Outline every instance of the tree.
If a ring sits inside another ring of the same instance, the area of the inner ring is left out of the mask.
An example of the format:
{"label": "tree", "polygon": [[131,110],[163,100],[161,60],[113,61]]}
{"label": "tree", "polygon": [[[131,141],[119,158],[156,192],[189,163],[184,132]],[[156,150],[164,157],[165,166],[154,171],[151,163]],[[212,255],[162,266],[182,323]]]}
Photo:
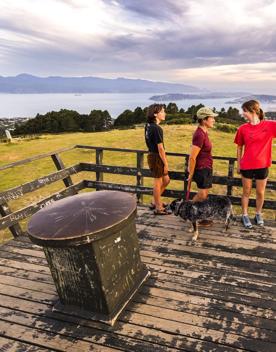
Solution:
{"label": "tree", "polygon": [[110,115],[106,109],[105,111],[99,110],[92,110],[88,116],[88,120],[91,125],[90,128],[90,130],[97,131],[102,131],[111,129],[112,125],[112,119]]}
{"label": "tree", "polygon": [[173,114],[178,113],[178,108],[176,104],[177,103],[174,103],[170,102],[166,108],[166,112],[169,114]]}
{"label": "tree", "polygon": [[227,117],[227,118],[236,120],[240,120],[241,118],[241,116],[239,110],[235,108],[233,108],[230,106],[228,110],[226,115]]}
{"label": "tree", "polygon": [[112,129],[113,125],[113,121],[108,111],[106,110],[104,110],[102,114],[103,118],[103,124],[104,130],[108,130]]}
{"label": "tree", "polygon": [[201,108],[205,106],[202,104],[198,104],[200,105],[193,105],[187,109],[186,113],[189,114],[193,115],[192,116],[196,115],[197,111]]}
{"label": "tree", "polygon": [[117,118],[114,122],[114,127],[123,126],[129,126],[133,125],[133,113],[132,111],[127,109],[117,117]]}
{"label": "tree", "polygon": [[83,117],[82,128],[84,132],[94,132],[95,130],[95,126],[94,121],[92,116],[88,115],[83,115]]}
{"label": "tree", "polygon": [[132,120],[134,124],[138,124],[146,122],[146,115],[144,111],[143,111],[141,107],[137,107],[134,111],[132,116]]}

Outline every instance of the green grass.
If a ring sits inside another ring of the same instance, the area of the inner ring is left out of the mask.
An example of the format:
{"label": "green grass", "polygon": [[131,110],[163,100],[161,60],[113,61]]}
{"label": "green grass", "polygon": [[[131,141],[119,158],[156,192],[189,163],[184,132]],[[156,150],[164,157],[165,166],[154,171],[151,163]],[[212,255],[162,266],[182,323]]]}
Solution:
{"label": "green grass", "polygon": [[[135,129],[123,130],[113,130],[108,132],[90,133],[79,133],[52,135],[44,135],[37,139],[18,139],[13,144],[0,143],[1,166],[36,155],[54,151],[61,148],[68,147],[78,144],[137,149],[145,149],[144,136],[144,129],[140,127]],[[55,167],[50,157],[33,162],[7,170],[0,171],[0,192],[36,179],[43,176],[56,171]],[[192,125],[163,125],[166,151],[182,153],[189,153],[192,134],[196,127]],[[231,157],[236,157],[236,148],[233,142],[234,134],[214,130],[209,133],[213,144],[213,155]],[[60,181],[28,194],[17,200],[9,202],[10,208],[14,211],[37,201],[63,188],[64,184]],[[95,152],[90,150],[78,149],[60,154],[66,167],[80,162],[95,162]],[[136,155],[130,153],[104,152],[104,163],[111,165],[131,166],[136,167]],[[130,184],[135,184],[135,177],[106,174],[103,181]],[[168,157],[170,170],[182,171],[184,167],[184,160],[178,157]],[[228,163],[223,161],[214,161],[214,174],[227,176]],[[72,177],[74,182],[84,179],[95,179],[94,173],[83,172]],[[226,194],[226,186],[213,185],[212,193],[221,194]],[[183,181],[171,181],[170,189],[183,189]],[[0,242],[9,238],[9,230],[0,232]],[[276,165],[270,169],[270,180],[276,180]],[[266,199],[276,199],[275,192],[267,191]],[[275,212],[266,210],[265,217],[275,219]],[[241,188],[236,187],[232,195],[241,195]],[[145,178],[145,186],[151,186],[152,178]],[[276,151],[273,150],[273,160],[276,160]],[[25,228],[26,220],[20,224]],[[145,202],[149,201],[150,197],[145,197]],[[239,206],[236,211],[239,212]]]}

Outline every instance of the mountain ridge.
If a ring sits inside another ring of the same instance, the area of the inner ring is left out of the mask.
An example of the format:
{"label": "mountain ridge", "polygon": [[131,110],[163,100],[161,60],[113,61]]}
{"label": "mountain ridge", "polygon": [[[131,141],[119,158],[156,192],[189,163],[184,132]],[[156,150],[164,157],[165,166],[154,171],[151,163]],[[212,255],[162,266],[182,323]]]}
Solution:
{"label": "mountain ridge", "polygon": [[51,76],[45,77],[41,77],[25,73],[22,73],[16,76],[0,76],[0,93],[12,93],[16,94],[25,93],[154,93],[158,92],[163,93],[167,93],[172,91],[184,93],[202,92],[202,90],[194,86],[177,83],[161,82],[142,79],[131,79],[122,77],[114,78],[106,78],[90,76],[76,77]]}

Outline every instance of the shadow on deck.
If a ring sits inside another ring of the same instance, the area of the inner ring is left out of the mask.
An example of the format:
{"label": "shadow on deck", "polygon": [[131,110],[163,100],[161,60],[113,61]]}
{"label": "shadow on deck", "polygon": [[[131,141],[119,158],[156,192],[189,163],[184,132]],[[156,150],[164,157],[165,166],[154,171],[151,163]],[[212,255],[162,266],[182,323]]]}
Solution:
{"label": "shadow on deck", "polygon": [[276,352],[276,229],[271,227],[258,228],[248,231],[238,225],[232,225],[227,234],[222,233],[223,224],[215,224],[210,228],[201,229],[199,241],[194,245],[190,244],[191,234],[187,232],[188,226],[180,219],[173,216],[154,217],[148,208],[138,207],[137,228],[143,262],[150,268],[152,275],[127,307],[113,328],[100,323],[94,322],[75,312],[51,311],[58,298],[43,252],[40,247],[32,244],[25,235],[0,246],[0,351],[112,351],[116,350],[137,351],[222,351],[235,351]]}

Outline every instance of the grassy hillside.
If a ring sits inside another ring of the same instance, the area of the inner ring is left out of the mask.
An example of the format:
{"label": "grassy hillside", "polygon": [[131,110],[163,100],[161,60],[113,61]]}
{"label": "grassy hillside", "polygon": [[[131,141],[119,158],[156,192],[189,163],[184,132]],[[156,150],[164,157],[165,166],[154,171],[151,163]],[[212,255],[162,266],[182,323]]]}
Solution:
{"label": "grassy hillside", "polygon": [[[27,158],[33,155],[41,154],[77,144],[83,144],[97,146],[104,146],[124,148],[145,149],[143,128],[139,128],[127,130],[115,130],[107,132],[93,133],[78,133],[54,135],[44,135],[37,139],[23,140],[18,140],[11,144],[0,143],[0,154],[1,156],[0,165],[3,165]],[[51,158],[47,158],[8,170],[0,172],[0,192],[30,181],[47,174],[56,171]],[[164,126],[165,144],[166,150],[172,152],[189,153],[191,142],[191,136],[196,127],[191,125],[173,125],[169,126]],[[226,156],[236,157],[236,148],[233,142],[234,136],[233,134],[214,130],[210,132],[210,137],[213,143],[213,155]],[[15,201],[9,203],[13,211],[19,209],[65,187],[62,182],[58,182],[27,195]],[[62,159],[67,167],[81,161],[91,162],[95,162],[95,152],[88,150],[76,150],[60,154]],[[104,163],[111,165],[136,166],[136,162],[135,155],[127,153],[116,153],[106,152],[104,155]],[[104,180],[108,182],[112,182],[135,184],[135,178],[127,176],[105,175]],[[216,161],[214,165],[214,173],[218,175],[227,175],[227,163],[222,161]],[[183,170],[183,159],[175,157],[169,157],[170,170]],[[72,177],[74,181],[85,179],[94,179],[95,175],[92,173],[81,173]],[[225,194],[227,187],[214,185],[211,193]],[[181,189],[184,182],[174,181],[169,186],[173,189]],[[273,167],[270,172],[270,178],[276,180],[276,167]],[[275,217],[274,211],[266,211],[265,216],[271,218]],[[271,192],[267,192],[267,199],[275,199],[276,195]],[[0,233],[0,241],[10,234],[7,231]],[[151,185],[152,179],[145,179],[145,185]],[[234,195],[240,194],[240,188],[234,189]],[[276,160],[276,151],[274,147],[273,155],[273,159]],[[149,201],[149,197],[147,197],[145,201]]]}

